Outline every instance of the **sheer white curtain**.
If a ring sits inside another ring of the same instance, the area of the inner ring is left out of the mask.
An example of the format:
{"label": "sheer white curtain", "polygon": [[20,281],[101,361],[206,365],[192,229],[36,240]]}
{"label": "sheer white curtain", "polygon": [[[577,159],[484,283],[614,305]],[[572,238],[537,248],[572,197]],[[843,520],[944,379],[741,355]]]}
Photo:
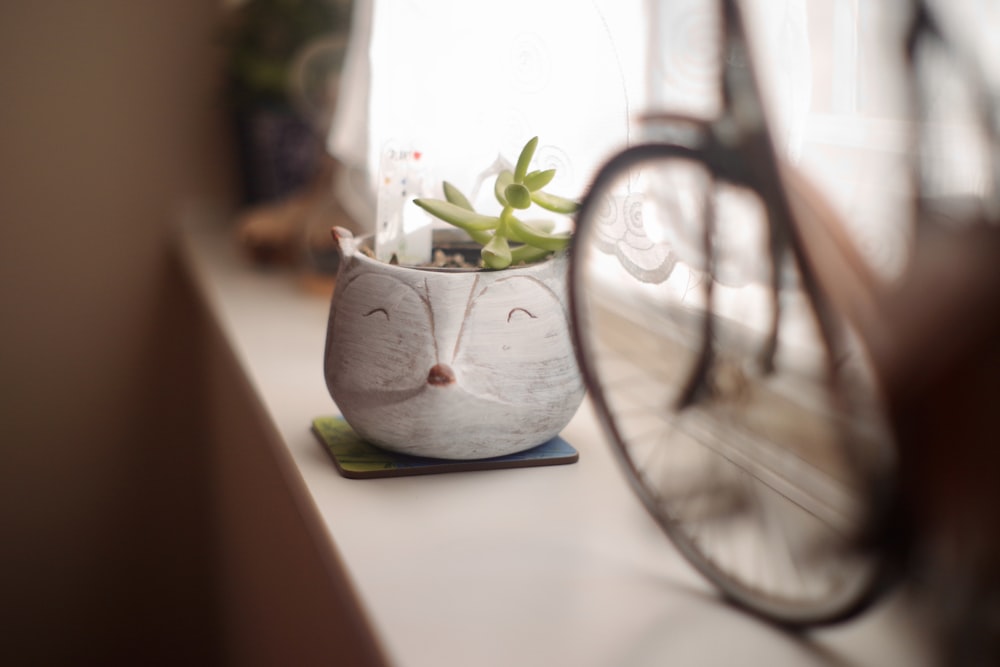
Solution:
{"label": "sheer white curtain", "polygon": [[[513,158],[528,137],[541,135],[541,157],[562,169],[553,190],[562,187],[567,194],[580,194],[601,159],[635,139],[635,114],[654,108],[708,115],[716,111],[716,0],[508,0],[502,4],[453,0],[356,0],[355,24],[342,82],[339,108],[329,143],[332,154],[367,173],[369,190],[378,189],[378,173],[395,154],[420,151],[424,174],[472,187],[477,174],[500,154]],[[775,98],[785,148],[793,155],[799,148],[811,91],[808,38],[805,0],[759,0],[750,4],[764,66],[765,83]]]}
{"label": "sheer white curtain", "polygon": [[[540,136],[536,163],[559,169],[549,191],[568,196],[580,196],[598,164],[628,142],[634,112],[643,108],[645,43],[643,0],[507,0],[501,4],[455,0],[359,0],[355,30],[339,98],[343,101],[330,136],[330,149],[343,163],[355,167],[362,178],[341,195],[355,196],[355,209],[379,226],[399,222],[407,230],[426,221],[426,215],[406,203],[415,196],[440,196],[439,183],[446,179],[473,196],[487,171],[501,160],[514,160],[528,138]],[[486,190],[475,202],[486,210],[494,203]]]}
{"label": "sheer white curtain", "polygon": [[[580,196],[597,166],[612,152],[641,138],[634,117],[651,109],[710,115],[717,110],[714,79],[717,72],[716,0],[508,0],[502,3],[461,0],[357,0],[355,23],[329,146],[332,153],[353,170],[354,177],[339,193],[363,225],[373,229],[390,218],[404,227],[421,223],[401,218],[423,213],[405,203],[414,196],[432,194],[443,178],[469,193],[499,156],[512,160],[528,137],[540,135],[539,161],[560,171],[550,190],[569,196]],[[743,6],[778,148],[827,192],[871,260],[889,276],[902,269],[907,243],[910,193],[906,159],[911,125],[904,106],[899,49],[904,1],[875,3],[864,0],[744,0]],[[952,14],[963,28],[983,36],[981,25],[967,19],[983,9],[984,0],[960,0]],[[958,152],[944,171],[961,187],[977,177]],[[977,48],[988,55],[996,40],[977,39]]]}

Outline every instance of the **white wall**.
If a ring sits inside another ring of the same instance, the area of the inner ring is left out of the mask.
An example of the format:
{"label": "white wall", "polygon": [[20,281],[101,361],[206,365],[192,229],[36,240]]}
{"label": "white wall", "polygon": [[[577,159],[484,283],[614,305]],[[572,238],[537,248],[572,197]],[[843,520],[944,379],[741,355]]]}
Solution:
{"label": "white wall", "polygon": [[[216,21],[220,0],[172,0],[164,2],[54,0],[3,3],[0,16],[0,516],[1,662],[21,665],[29,655],[40,663],[108,664],[127,655],[151,655],[135,664],[203,662],[215,651],[205,500],[196,364],[195,317],[167,244],[176,202],[191,196],[229,197],[233,182],[220,104]],[[3,658],[12,649],[17,662]]]}

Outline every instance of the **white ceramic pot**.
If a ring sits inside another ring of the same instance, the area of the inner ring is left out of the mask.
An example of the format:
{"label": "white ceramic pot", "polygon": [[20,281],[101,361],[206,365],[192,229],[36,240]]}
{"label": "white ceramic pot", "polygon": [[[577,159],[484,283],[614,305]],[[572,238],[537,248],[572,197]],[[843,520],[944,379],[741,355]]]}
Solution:
{"label": "white ceramic pot", "polygon": [[475,270],[439,270],[384,264],[359,251],[360,242],[345,229],[334,230],[341,257],[328,323],[324,368],[328,391],[349,424],[364,439],[383,448],[412,455],[452,459],[477,459],[504,455],[532,448],[556,436],[572,417],[582,401],[584,389],[573,352],[565,297],[567,270],[565,255],[537,264],[497,271]]}

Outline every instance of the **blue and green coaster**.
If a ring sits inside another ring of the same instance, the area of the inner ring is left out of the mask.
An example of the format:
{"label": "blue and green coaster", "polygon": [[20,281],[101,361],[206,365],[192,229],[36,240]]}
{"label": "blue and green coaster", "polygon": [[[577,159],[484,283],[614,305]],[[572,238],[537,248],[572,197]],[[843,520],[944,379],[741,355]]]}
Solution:
{"label": "blue and green coaster", "polygon": [[313,419],[312,429],[331,456],[339,472],[345,477],[357,479],[416,475],[481,470],[569,464],[577,461],[579,457],[578,451],[559,436],[528,450],[500,457],[471,460],[448,460],[413,456],[387,451],[362,440],[340,416],[329,416]]}

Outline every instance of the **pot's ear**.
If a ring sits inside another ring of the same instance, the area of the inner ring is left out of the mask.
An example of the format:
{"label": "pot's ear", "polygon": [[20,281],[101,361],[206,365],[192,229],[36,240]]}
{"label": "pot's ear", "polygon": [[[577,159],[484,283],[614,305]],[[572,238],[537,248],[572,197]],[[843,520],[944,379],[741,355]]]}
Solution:
{"label": "pot's ear", "polygon": [[331,234],[333,238],[338,256],[338,259],[341,264],[345,263],[356,251],[357,242],[351,231],[343,227],[335,226],[331,228]]}

